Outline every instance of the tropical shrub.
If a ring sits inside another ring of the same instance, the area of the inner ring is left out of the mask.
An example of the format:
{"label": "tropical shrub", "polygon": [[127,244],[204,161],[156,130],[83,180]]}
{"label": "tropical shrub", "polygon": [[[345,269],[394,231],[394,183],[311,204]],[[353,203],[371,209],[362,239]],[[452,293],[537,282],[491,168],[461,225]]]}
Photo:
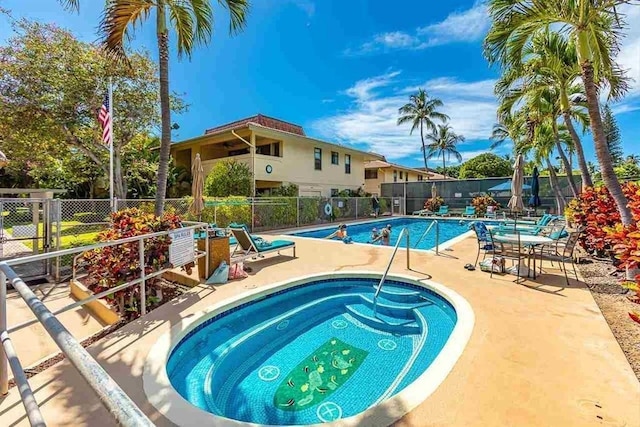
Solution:
{"label": "tropical shrub", "polygon": [[[600,257],[612,255],[614,245],[626,240],[625,234],[633,230],[624,230],[617,208],[606,187],[599,186],[585,189],[580,195],[569,203],[565,211],[566,218],[575,226],[584,230],[580,237],[580,245],[589,253]],[[640,201],[639,188],[637,183],[628,182],[622,185],[623,192],[633,207]],[[636,220],[640,220],[640,209],[631,209]]]}
{"label": "tropical shrub", "polygon": [[298,185],[291,183],[287,184],[284,184],[271,190],[270,197],[298,197],[299,193],[299,189]]}
{"label": "tropical shrub", "polygon": [[251,171],[247,165],[233,160],[230,161],[224,160],[215,164],[214,168],[207,176],[205,181],[204,192],[206,196],[220,197],[237,196],[242,196],[249,197],[252,193],[252,183],[253,179]]}
{"label": "tropical shrub", "polygon": [[[109,289],[139,278],[141,271],[138,242],[133,242],[87,251],[82,256],[88,274],[84,284],[94,293],[99,293]],[[174,229],[180,226],[180,218],[173,214],[167,213],[160,217],[133,208],[119,211],[112,214],[110,228],[101,232],[98,236],[98,241],[110,241],[157,232]],[[166,236],[144,239],[144,266],[146,275],[169,266],[169,252],[170,238]],[[126,289],[114,292],[105,299],[116,308],[122,317],[129,320],[139,316],[141,305],[139,294],[140,286],[133,286]],[[159,302],[152,291],[158,279],[151,278],[146,280],[145,293],[152,298],[147,298],[147,309],[151,309]]]}
{"label": "tropical shrub", "polygon": [[486,214],[488,206],[494,206],[497,211],[501,206],[493,197],[486,195],[481,195],[483,196],[478,196],[471,200],[471,205],[476,209],[476,214],[480,216]]}
{"label": "tropical shrub", "polygon": [[444,205],[444,199],[439,196],[434,197],[436,198],[431,198],[426,200],[424,204],[424,209],[428,210],[432,212],[437,212],[442,205]]}
{"label": "tropical shrub", "polygon": [[278,198],[269,198],[267,202],[257,204],[254,209],[254,226],[257,228],[263,228],[267,229],[293,227],[297,226],[297,203],[295,198],[284,197]]}

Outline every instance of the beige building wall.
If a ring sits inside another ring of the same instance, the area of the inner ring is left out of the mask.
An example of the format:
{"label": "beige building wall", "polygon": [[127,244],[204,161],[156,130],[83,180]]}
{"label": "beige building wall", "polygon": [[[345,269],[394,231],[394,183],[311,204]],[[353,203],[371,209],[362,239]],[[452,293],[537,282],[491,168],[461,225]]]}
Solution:
{"label": "beige building wall", "polygon": [[[310,138],[249,124],[249,129],[240,130],[235,132],[249,143],[260,145],[265,143],[280,142],[280,157],[255,153],[255,160],[251,153],[227,157],[228,150],[223,147],[222,142],[235,141],[234,150],[243,148],[242,142],[229,131],[218,135],[195,138],[193,142],[181,144],[172,148],[171,152],[177,164],[190,168],[191,164],[197,153],[201,154],[203,168],[206,176],[217,162],[232,159],[247,164],[252,171],[255,163],[255,178],[257,182],[256,188],[273,188],[285,183],[293,183],[299,185],[300,195],[307,196],[331,196],[331,190],[356,190],[365,185],[364,174],[364,163],[378,157]],[[322,170],[314,170],[314,148],[322,149]],[[345,173],[345,160],[347,155],[351,156],[351,173]],[[332,152],[338,152],[338,165],[332,164]],[[246,143],[245,148],[251,148]],[[191,159],[188,165],[186,159]]]}
{"label": "beige building wall", "polygon": [[[378,168],[378,179],[365,179],[365,191],[372,194],[380,195],[382,183],[405,182],[417,182],[419,175],[422,175],[424,180],[425,174],[420,174],[414,171],[392,166],[390,167]],[[394,170],[397,174],[397,180],[394,181]],[[400,172],[402,172],[402,180],[400,177]]]}

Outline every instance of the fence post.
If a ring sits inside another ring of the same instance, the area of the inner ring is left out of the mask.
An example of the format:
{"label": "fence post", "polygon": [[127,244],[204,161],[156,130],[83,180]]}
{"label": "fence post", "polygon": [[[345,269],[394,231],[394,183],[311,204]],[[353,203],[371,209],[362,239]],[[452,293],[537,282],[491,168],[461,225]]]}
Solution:
{"label": "fence post", "polygon": [[358,199],[356,196],[355,201],[355,218],[357,221],[358,217]]}
{"label": "fence post", "polygon": [[[61,249],[61,239],[62,207],[62,199],[56,199],[56,251]],[[60,273],[61,259],[58,255],[56,258],[56,269],[54,279],[59,280],[60,278]]]}
{"label": "fence post", "polygon": [[144,236],[139,241],[139,260],[141,272],[140,294],[141,300],[141,316],[146,315],[146,284],[145,280],[146,274],[145,269],[146,271],[146,265],[144,253]]}
{"label": "fence post", "polygon": [[300,197],[296,197],[296,226],[299,227],[300,227]]}
{"label": "fence post", "polygon": [[[7,331],[7,305],[6,307],[7,289],[6,276],[4,271],[0,270],[0,333]],[[6,395],[8,392],[8,379],[9,375],[8,370],[8,362],[3,345],[0,345],[0,395]]]}

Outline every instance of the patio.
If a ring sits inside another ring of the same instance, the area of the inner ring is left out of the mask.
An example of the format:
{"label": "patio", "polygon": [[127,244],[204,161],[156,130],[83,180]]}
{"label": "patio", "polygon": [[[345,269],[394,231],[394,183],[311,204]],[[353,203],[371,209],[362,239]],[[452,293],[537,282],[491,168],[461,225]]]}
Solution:
{"label": "patio", "polygon": [[[395,424],[401,426],[452,425],[564,425],[640,425],[640,385],[589,291],[582,283],[572,280],[567,288],[563,273],[544,264],[546,274],[520,285],[513,283],[514,276],[495,276],[492,280],[486,272],[464,270],[463,266],[475,258],[477,245],[474,237],[469,236],[438,256],[422,251],[411,251],[412,272],[406,270],[402,253],[395,259],[391,272],[432,279],[451,288],[468,300],[475,312],[476,321],[472,336],[463,354],[448,377],[428,399]],[[89,350],[124,390],[158,426],[172,425],[147,402],[142,387],[142,374],[145,358],[153,343],[179,321],[221,300],[256,287],[306,274],[331,271],[362,270],[382,271],[388,260],[390,248],[354,245],[292,237],[297,241],[298,258],[270,257],[251,263],[253,271],[248,278],[213,288],[200,286],[92,345]],[[67,362],[63,362],[30,379],[48,425],[76,425],[109,426],[115,424],[89,388]],[[15,387],[0,403],[0,425],[28,425]]]}

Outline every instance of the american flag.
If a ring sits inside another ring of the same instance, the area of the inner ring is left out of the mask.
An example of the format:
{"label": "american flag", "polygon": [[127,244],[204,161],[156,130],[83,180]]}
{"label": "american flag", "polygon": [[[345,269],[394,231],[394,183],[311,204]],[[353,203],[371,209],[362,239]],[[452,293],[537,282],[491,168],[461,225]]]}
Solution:
{"label": "american flag", "polygon": [[104,101],[99,111],[98,120],[102,128],[102,140],[105,145],[110,146],[112,139],[112,119],[109,112],[109,95],[106,93]]}

